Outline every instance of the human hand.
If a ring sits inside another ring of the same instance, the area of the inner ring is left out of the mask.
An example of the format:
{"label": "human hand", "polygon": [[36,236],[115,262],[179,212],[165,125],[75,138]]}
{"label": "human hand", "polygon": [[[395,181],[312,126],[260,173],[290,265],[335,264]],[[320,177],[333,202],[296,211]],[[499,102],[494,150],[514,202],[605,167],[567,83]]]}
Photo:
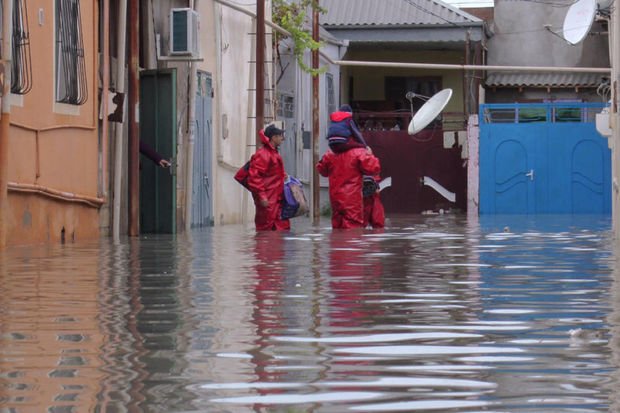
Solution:
{"label": "human hand", "polygon": [[163,159],[159,161],[159,166],[163,168],[167,168],[171,166],[171,164],[168,160],[164,159]]}
{"label": "human hand", "polygon": [[367,153],[369,154],[373,154],[373,152],[370,146],[366,146]]}
{"label": "human hand", "polygon": [[261,199],[259,202],[260,206],[265,207],[263,208],[267,208],[269,205],[269,201],[266,199]]}

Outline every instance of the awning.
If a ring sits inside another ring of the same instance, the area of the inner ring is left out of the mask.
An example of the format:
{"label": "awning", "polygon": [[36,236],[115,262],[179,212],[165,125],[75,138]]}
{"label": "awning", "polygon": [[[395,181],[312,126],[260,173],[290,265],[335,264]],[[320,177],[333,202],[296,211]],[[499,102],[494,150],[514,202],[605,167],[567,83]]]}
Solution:
{"label": "awning", "polygon": [[538,73],[494,72],[489,72],[485,81],[485,85],[489,87],[546,87],[561,88],[584,87],[595,88],[605,81],[603,79],[609,79],[609,75],[600,73]]}

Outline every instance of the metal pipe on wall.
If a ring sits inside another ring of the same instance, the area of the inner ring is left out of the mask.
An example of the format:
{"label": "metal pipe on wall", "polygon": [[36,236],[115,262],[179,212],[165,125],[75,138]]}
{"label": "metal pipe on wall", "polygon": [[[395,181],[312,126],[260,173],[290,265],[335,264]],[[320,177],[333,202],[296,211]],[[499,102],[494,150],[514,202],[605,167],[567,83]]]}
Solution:
{"label": "metal pipe on wall", "polygon": [[259,136],[258,131],[262,129],[264,125],[264,76],[265,72],[264,68],[265,54],[265,0],[258,0],[257,5],[256,44],[256,79],[255,86],[256,90],[255,95],[256,101],[256,105],[255,109],[256,113],[255,121],[256,141],[256,147],[259,148],[262,144]]}
{"label": "metal pipe on wall", "polygon": [[0,137],[0,248],[5,248],[7,239],[8,181],[8,159],[11,105],[10,100],[12,50],[13,10],[13,1],[5,0],[2,4],[2,25],[3,29],[2,34],[2,66],[4,74],[1,102]]}
{"label": "metal pipe on wall", "polygon": [[98,149],[99,150],[98,157],[99,168],[98,169],[99,176],[98,183],[98,197],[103,197],[106,192],[107,160],[108,147],[107,143],[109,138],[108,103],[109,88],[110,78],[109,73],[110,69],[109,26],[110,21],[109,17],[109,1],[102,2],[103,12],[103,23],[102,72],[102,92],[101,96],[102,122],[101,132],[99,136]]}
{"label": "metal pipe on wall", "polygon": [[129,53],[128,76],[128,127],[129,125],[128,143],[128,181],[129,203],[128,236],[139,236],[139,122],[138,115],[139,105],[139,35],[140,31],[139,18],[139,0],[130,0],[128,13],[129,27]]}
{"label": "metal pipe on wall", "polygon": [[[114,241],[118,241],[120,237],[120,214],[122,195],[122,175],[124,139],[123,138],[123,129],[125,116],[123,116],[123,122],[115,125],[114,183],[113,196],[113,222],[112,233]],[[127,0],[120,0],[118,6],[117,47],[117,59],[116,92],[124,94],[125,86],[125,67],[127,15]],[[123,105],[123,111],[126,111],[126,105]]]}
{"label": "metal pipe on wall", "polygon": [[496,66],[474,65],[444,64],[420,63],[387,62],[377,61],[348,61],[338,60],[330,63],[342,66],[382,67],[403,68],[430,69],[461,70],[515,71],[540,72],[584,73],[610,73],[611,68],[589,67],[559,67],[537,66]]}
{"label": "metal pipe on wall", "polygon": [[[312,78],[313,100],[312,98],[313,106],[312,110],[313,114],[312,147],[312,162],[311,166],[312,170],[312,219],[313,225],[318,225],[320,218],[320,188],[319,175],[315,166],[319,160],[319,131],[320,127],[319,112],[320,105],[319,102],[319,74],[315,73]],[[318,9],[320,1],[317,0],[315,8],[313,5],[313,15],[312,36],[314,41],[319,42],[319,13]],[[319,55],[318,50],[312,50],[312,67],[315,71],[319,69]]]}
{"label": "metal pipe on wall", "polygon": [[[184,215],[185,223],[185,231],[191,231],[192,215],[193,191],[193,177],[194,153],[196,122],[196,104],[197,82],[197,63],[193,60],[190,64],[188,100],[188,121],[187,130],[188,142],[186,150],[186,194]],[[195,5],[194,0],[190,0],[189,7],[195,11]]]}
{"label": "metal pipe on wall", "polygon": [[8,188],[13,191],[20,192],[34,193],[60,200],[71,202],[83,203],[89,206],[99,209],[105,202],[104,198],[90,196],[56,189],[45,186],[34,184],[30,184],[14,182],[8,182]]}

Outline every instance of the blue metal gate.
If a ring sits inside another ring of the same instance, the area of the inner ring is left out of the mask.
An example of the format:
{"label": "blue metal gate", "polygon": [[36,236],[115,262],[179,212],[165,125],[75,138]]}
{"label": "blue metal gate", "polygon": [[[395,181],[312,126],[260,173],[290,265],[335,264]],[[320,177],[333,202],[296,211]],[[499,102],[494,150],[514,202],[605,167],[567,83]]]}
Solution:
{"label": "blue metal gate", "polygon": [[549,103],[545,104],[486,104],[480,106],[480,214],[609,214],[611,209],[611,152],[607,145],[607,140],[596,131],[594,117],[606,105],[593,103]]}

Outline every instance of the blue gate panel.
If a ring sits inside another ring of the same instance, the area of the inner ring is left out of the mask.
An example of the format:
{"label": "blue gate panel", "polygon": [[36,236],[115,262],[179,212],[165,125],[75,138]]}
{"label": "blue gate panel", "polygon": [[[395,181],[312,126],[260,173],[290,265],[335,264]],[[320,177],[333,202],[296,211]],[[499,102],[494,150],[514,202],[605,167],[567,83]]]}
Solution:
{"label": "blue gate panel", "polygon": [[[586,213],[591,212],[604,213],[606,204],[604,168],[605,162],[605,158],[602,147],[595,142],[590,140],[580,142],[574,149],[573,156],[571,160],[572,167],[571,171],[572,201],[574,213]],[[593,168],[591,165],[599,166]]]}
{"label": "blue gate panel", "polygon": [[609,214],[611,210],[611,154],[606,141],[596,130],[592,114],[602,110],[604,104],[503,104],[481,105],[480,126],[480,214]]}
{"label": "blue gate panel", "polygon": [[519,211],[526,210],[528,206],[528,184],[526,174],[528,170],[528,156],[527,149],[517,140],[505,140],[498,145],[495,151],[495,180],[494,184],[495,198],[495,213],[518,213]]}

